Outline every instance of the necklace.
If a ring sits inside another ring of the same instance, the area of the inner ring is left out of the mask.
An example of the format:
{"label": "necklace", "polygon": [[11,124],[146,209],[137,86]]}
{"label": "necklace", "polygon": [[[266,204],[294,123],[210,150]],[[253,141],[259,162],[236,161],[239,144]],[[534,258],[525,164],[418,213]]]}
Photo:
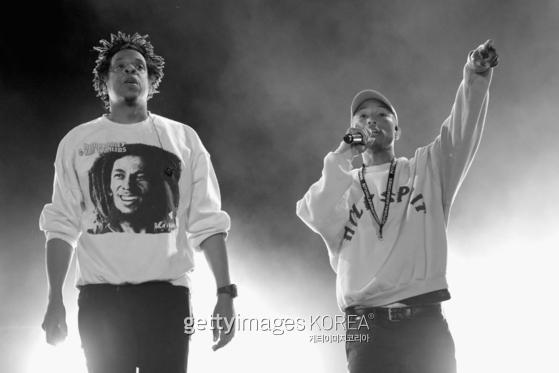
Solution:
{"label": "necklace", "polygon": [[359,173],[359,176],[361,187],[365,196],[365,202],[366,206],[370,211],[374,221],[376,222],[379,228],[377,234],[378,240],[383,240],[383,228],[386,223],[388,218],[389,210],[395,175],[396,165],[397,163],[394,157],[391,161],[385,194],[385,201],[382,215],[382,219],[379,219],[378,215],[374,207],[373,201],[373,197],[370,192],[367,185],[364,177],[365,171],[365,164],[363,164],[362,168]]}

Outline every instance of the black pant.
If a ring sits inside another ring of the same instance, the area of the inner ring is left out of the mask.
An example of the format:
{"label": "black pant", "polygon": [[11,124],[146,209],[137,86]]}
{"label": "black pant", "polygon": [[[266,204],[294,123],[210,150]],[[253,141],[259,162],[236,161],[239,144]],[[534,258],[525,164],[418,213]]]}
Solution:
{"label": "black pant", "polygon": [[[348,327],[346,335],[346,354],[350,373],[456,373],[456,367],[454,343],[443,314],[439,312],[434,314],[418,316],[410,320],[392,321],[380,318],[371,320],[366,318],[366,322],[355,323],[353,328]],[[362,317],[368,317],[365,313]]]}
{"label": "black pant", "polygon": [[78,321],[78,325],[89,373],[134,373],[138,366],[140,373],[185,373],[187,368],[188,348],[189,337],[184,331],[184,319],[190,315],[189,289],[181,286],[174,286],[167,282],[149,282],[136,285],[113,285],[105,284],[80,286]]}

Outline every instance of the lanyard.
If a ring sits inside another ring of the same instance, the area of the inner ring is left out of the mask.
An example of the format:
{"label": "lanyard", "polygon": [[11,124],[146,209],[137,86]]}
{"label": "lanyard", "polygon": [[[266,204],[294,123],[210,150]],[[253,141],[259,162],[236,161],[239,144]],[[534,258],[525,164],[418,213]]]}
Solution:
{"label": "lanyard", "polygon": [[361,187],[365,196],[365,202],[366,206],[370,211],[374,221],[378,224],[379,228],[377,235],[379,240],[383,240],[383,228],[388,218],[389,210],[395,175],[396,165],[396,160],[392,159],[390,166],[385,195],[385,202],[382,217],[382,221],[378,216],[375,210],[373,202],[373,197],[370,193],[364,177],[365,169],[364,163],[359,173],[359,176]]}

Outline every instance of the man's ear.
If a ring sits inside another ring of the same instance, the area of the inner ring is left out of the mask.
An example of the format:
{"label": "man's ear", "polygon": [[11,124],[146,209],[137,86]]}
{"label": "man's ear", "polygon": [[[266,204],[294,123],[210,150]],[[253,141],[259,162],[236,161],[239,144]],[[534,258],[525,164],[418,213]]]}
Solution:
{"label": "man's ear", "polygon": [[395,128],[395,140],[399,140],[399,139],[401,136],[401,130],[400,126],[396,125]]}

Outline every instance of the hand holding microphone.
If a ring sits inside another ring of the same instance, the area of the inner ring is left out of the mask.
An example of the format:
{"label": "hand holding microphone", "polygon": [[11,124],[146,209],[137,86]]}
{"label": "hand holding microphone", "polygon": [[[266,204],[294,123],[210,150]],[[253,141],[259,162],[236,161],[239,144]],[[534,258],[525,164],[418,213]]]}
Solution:
{"label": "hand holding microphone", "polygon": [[348,133],[343,137],[343,141],[347,144],[363,145],[366,143],[365,138],[361,133],[356,133],[354,134]]}
{"label": "hand holding microphone", "polygon": [[369,132],[365,129],[353,127],[350,127],[346,133],[343,137],[342,141],[338,147],[335,152],[338,153],[342,153],[351,150],[353,157],[365,151],[366,147],[365,145],[369,142],[370,136]]}
{"label": "hand holding microphone", "polygon": [[353,145],[366,145],[371,139],[371,131],[366,128],[350,127],[346,133],[343,138],[343,140],[346,144]]}

